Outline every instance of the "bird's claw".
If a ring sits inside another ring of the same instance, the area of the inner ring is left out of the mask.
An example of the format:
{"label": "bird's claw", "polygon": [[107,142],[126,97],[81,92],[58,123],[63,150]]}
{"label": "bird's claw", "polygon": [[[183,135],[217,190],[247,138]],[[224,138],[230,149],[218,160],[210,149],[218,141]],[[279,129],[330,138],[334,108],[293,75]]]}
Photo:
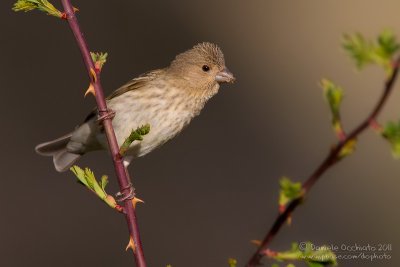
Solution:
{"label": "bird's claw", "polygon": [[107,110],[99,111],[99,115],[97,121],[100,122],[101,122],[107,119],[111,119],[112,120],[115,116],[116,112],[110,109]]}
{"label": "bird's claw", "polygon": [[[121,192],[116,193],[117,202],[123,202],[127,200],[131,200],[135,198],[135,191],[131,182],[130,184],[129,182],[128,186],[124,187],[121,191],[123,192]],[[127,193],[123,193],[127,190],[129,190],[129,192]]]}

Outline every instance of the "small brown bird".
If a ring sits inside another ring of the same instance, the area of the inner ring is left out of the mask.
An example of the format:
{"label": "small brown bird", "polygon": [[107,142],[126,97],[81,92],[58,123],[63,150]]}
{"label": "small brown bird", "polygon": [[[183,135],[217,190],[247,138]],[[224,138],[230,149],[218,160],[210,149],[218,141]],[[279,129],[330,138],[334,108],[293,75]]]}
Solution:
{"label": "small brown bird", "polygon": [[[131,130],[149,123],[152,131],[140,142],[136,141],[131,144],[124,157],[124,163],[127,167],[133,158],[145,155],[177,135],[202,109],[207,101],[218,92],[220,83],[231,82],[235,80],[233,74],[226,68],[223,53],[217,45],[205,42],[197,45],[191,49],[177,56],[168,67],[146,73],[132,80],[112,93],[107,99],[107,106],[116,113],[112,123],[120,146],[129,135]],[[68,170],[80,157],[88,152],[107,148],[107,142],[101,126],[97,120],[97,112],[92,112],[83,123],[71,133],[52,141],[40,144],[35,148],[37,153],[47,156],[52,156],[56,170],[60,172]]]}

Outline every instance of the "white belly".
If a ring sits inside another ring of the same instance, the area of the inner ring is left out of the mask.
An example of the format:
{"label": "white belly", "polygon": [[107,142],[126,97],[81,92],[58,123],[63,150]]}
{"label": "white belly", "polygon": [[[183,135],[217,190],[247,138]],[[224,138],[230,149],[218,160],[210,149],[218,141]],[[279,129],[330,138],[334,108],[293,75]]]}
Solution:
{"label": "white belly", "polygon": [[[130,134],[132,130],[134,130],[143,125],[150,124],[150,132],[146,135],[142,141],[134,141],[126,154],[127,156],[140,157],[150,152],[175,136],[187,125],[194,116],[192,105],[185,100],[191,101],[185,98],[180,91],[169,90],[168,94],[165,95],[165,91],[158,90],[153,90],[149,98],[143,95],[141,91],[134,90],[125,94],[121,96],[111,100],[108,104],[111,109],[117,113],[113,120],[113,125],[119,146],[121,145]],[[105,140],[104,137],[100,137],[102,143],[104,144]],[[164,100],[168,97],[168,101]]]}

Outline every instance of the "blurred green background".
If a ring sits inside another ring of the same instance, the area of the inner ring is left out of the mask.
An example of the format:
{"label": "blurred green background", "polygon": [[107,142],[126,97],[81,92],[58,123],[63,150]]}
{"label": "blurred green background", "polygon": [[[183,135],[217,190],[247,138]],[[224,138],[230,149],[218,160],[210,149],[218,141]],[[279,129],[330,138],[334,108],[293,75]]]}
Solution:
{"label": "blurred green background", "polygon": [[[329,78],[345,88],[345,98],[342,108],[343,123],[349,130],[366,116],[382,91],[385,74],[380,68],[370,67],[359,73],[340,45],[343,33],[359,32],[372,38],[389,27],[400,37],[400,2],[394,1],[320,1],[314,0],[292,1],[230,0],[176,1],[102,1],[72,1],[80,9],[79,20],[92,50],[109,52],[109,57],[102,76],[104,88],[108,94],[130,79],[146,71],[166,66],[179,53],[202,41],[219,43],[225,54],[227,65],[237,78],[235,85],[225,85],[187,129],[175,139],[149,155],[134,162],[131,168],[138,196],[147,202],[137,208],[145,253],[149,266],[198,267],[227,266],[227,259],[234,256],[242,267],[255,249],[249,240],[262,238],[277,215],[278,179],[283,175],[302,182],[324,157],[335,139],[330,123],[330,114],[317,82],[323,77]],[[12,0],[2,0],[0,4],[0,43],[1,137],[0,236],[0,266],[133,266],[132,254],[124,251],[128,238],[125,220],[76,183],[72,173],[55,173],[50,158],[37,156],[33,149],[36,144],[66,133],[79,124],[94,105],[93,99],[83,97],[88,81],[77,47],[65,22],[37,12],[25,14],[11,12]],[[400,201],[400,162],[393,160],[388,143],[370,130],[360,138],[356,153],[328,172],[312,191],[305,204],[295,212],[292,227],[284,227],[270,247],[276,250],[288,250],[292,241],[300,242],[310,240],[317,244],[349,245],[354,244],[365,245],[392,244],[391,260],[342,260],[339,266],[399,266],[400,239],[399,234],[400,216],[396,208]],[[97,175],[110,174],[110,192],[116,192],[117,188],[110,158],[104,153],[93,153],[80,162],[79,166],[90,166]],[[400,118],[398,86],[379,120],[383,122]],[[51,1],[59,7],[59,1]]]}

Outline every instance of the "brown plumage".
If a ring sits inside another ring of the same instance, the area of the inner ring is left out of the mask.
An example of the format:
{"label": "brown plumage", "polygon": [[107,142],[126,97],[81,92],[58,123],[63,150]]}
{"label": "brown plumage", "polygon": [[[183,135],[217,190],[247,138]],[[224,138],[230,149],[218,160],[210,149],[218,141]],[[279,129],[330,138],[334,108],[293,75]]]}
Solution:
{"label": "brown plumage", "polygon": [[[219,83],[234,81],[234,77],[225,66],[224,56],[220,48],[214,44],[208,43],[201,43],[176,57],[167,68],[151,71],[132,80],[111,94],[107,99],[107,104],[116,114],[113,120],[113,126],[120,146],[133,128],[149,123],[151,127],[150,133],[146,135],[143,141],[132,143],[124,158],[124,162],[127,166],[133,158],[143,156],[177,135],[201,110],[209,99],[219,91]],[[41,155],[53,156],[54,165],[57,171],[65,171],[82,155],[90,151],[108,148],[105,136],[97,120],[97,115],[94,113],[86,118],[88,119],[72,133],[55,140],[38,145],[35,150]]]}

